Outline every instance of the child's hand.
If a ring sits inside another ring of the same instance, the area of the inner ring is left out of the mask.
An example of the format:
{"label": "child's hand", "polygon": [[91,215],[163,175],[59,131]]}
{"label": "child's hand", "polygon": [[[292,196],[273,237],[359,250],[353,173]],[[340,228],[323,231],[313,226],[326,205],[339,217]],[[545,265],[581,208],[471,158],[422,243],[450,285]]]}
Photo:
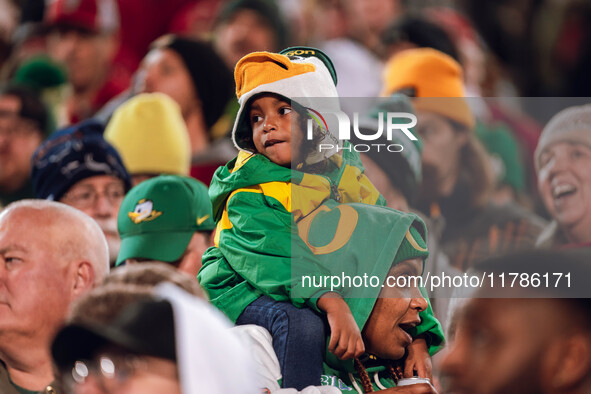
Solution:
{"label": "child's hand", "polygon": [[420,378],[421,377],[432,379],[432,363],[431,358],[428,352],[427,344],[425,339],[420,336],[413,339],[413,341],[407,348],[407,355],[404,368],[404,377],[412,377],[415,370]]}
{"label": "child's hand", "polygon": [[326,293],[319,298],[317,306],[326,313],[331,332],[331,336],[328,347],[329,351],[335,354],[339,359],[343,360],[361,356],[364,352],[365,348],[360,331],[346,302],[337,293]]}

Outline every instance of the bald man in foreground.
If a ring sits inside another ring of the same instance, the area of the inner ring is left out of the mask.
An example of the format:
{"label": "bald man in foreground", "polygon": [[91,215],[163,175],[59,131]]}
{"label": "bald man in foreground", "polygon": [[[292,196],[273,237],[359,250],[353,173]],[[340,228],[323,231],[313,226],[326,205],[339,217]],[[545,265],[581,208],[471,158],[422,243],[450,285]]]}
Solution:
{"label": "bald man in foreground", "polygon": [[0,214],[0,392],[4,394],[17,394],[29,391],[43,393],[60,393],[54,382],[54,375],[49,347],[55,334],[64,322],[71,302],[88,291],[103,279],[109,271],[109,258],[106,240],[101,229],[89,216],[65,204],[41,200],[23,200],[9,205]]}

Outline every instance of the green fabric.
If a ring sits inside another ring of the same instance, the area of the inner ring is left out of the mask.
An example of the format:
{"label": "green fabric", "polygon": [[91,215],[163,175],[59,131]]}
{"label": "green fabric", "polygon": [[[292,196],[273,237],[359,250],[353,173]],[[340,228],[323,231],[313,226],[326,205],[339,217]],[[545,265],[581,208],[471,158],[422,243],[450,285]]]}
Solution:
{"label": "green fabric", "polygon": [[13,80],[18,83],[27,85],[38,91],[43,89],[50,88],[66,84],[67,80],[67,73],[63,65],[56,62],[47,56],[42,55],[40,56],[35,56],[24,62],[22,64],[16,71]]}
{"label": "green fabric", "polygon": [[0,394],[38,394],[47,393],[50,388],[52,389],[54,393],[58,393],[65,392],[58,386],[56,381],[53,382],[44,389],[39,391],[33,391],[25,389],[15,384],[11,379],[8,373],[5,363],[0,360]]}
{"label": "green fabric", "polygon": [[128,258],[145,258],[167,262],[173,262],[179,259],[185,251],[195,231],[210,231],[214,229],[215,225],[207,188],[204,184],[195,179],[183,176],[173,175],[162,175],[142,182],[130,190],[122,202],[118,217],[118,228],[122,241],[120,250],[117,260],[117,265],[121,265]]}
{"label": "green fabric", "polygon": [[508,128],[501,124],[487,125],[481,122],[477,122],[476,127],[476,134],[478,138],[483,144],[490,155],[496,161],[493,166],[497,182],[500,184],[506,184],[510,186],[517,192],[524,192],[525,188],[525,171],[524,162],[518,141]]}
{"label": "green fabric", "polygon": [[[411,333],[414,337],[424,333],[429,347],[429,354],[432,356],[444,347],[445,341],[443,329],[439,321],[435,318],[426,289],[421,288],[421,292],[429,304],[427,309],[419,314],[421,318],[421,324],[413,329]],[[359,154],[353,151],[353,152],[343,151],[343,158],[350,164],[362,169],[363,168]],[[385,206],[388,204],[381,194],[380,197],[376,203],[376,205]],[[411,228],[411,232],[416,239],[418,234],[415,232],[416,228]],[[421,236],[424,241],[423,247],[426,248],[426,232],[424,238],[421,234]],[[404,259],[395,261],[398,262],[404,261]],[[413,253],[415,253],[414,248],[413,249]]]}
{"label": "green fabric", "polygon": [[[325,271],[318,263],[307,247],[292,230],[296,227],[289,212],[275,198],[259,193],[245,192],[237,193],[227,201],[229,195],[235,190],[246,187],[275,181],[288,183],[291,179],[291,170],[272,163],[263,155],[254,155],[239,170],[232,172],[236,159],[217,170],[210,187],[214,216],[219,221],[227,202],[228,217],[234,227],[220,232],[219,247],[208,248],[202,259],[203,266],[198,275],[198,279],[201,285],[208,293],[211,302],[235,322],[246,306],[264,293],[278,301],[289,301],[300,308],[307,302],[309,306],[317,310],[314,296],[318,290],[303,290],[300,297],[291,297],[292,289],[299,289],[299,284],[292,282],[292,267],[312,272],[321,272]],[[299,256],[292,260],[293,255]]]}
{"label": "green fabric", "polygon": [[439,321],[434,317],[431,303],[426,290],[424,287],[420,287],[421,294],[428,302],[428,306],[426,310],[419,313],[421,320],[420,324],[409,331],[409,332],[413,338],[423,334],[427,342],[429,354],[432,356],[441,350],[445,345],[445,340],[442,327]]}
{"label": "green fabric", "polygon": [[[208,249],[202,258],[203,266],[198,275],[198,279],[201,285],[208,293],[211,302],[235,322],[246,306],[264,293],[278,301],[288,301],[301,308],[307,300],[309,306],[316,309],[314,295],[318,293],[316,289],[305,289],[301,291],[298,283],[292,281],[292,267],[311,272],[327,272],[318,263],[298,236],[291,232],[291,215],[274,199],[258,193],[243,192],[236,195],[228,202],[229,219],[234,225],[231,229],[222,231],[220,235],[219,248],[213,247]],[[298,297],[291,296],[294,290],[299,293]]]}
{"label": "green fabric", "polygon": [[[363,329],[381,290],[381,286],[391,266],[399,262],[416,257],[425,258],[427,253],[413,248],[408,242],[405,246],[405,233],[410,230],[421,249],[425,248],[426,227],[420,218],[413,214],[405,213],[390,208],[360,204],[339,204],[331,200],[324,204],[329,210],[318,213],[312,221],[309,233],[309,242],[314,248],[326,245],[334,238],[339,226],[347,226],[347,220],[340,220],[343,205],[354,209],[355,213],[347,213],[348,217],[356,217],[355,227],[347,241],[342,247],[329,253],[315,255],[322,266],[329,270],[330,275],[341,277],[379,277],[379,284],[370,286],[350,287],[335,288],[346,300],[359,327]],[[429,353],[433,354],[442,346],[443,334],[440,324],[434,317],[429,303],[428,309],[420,313],[422,321],[410,335],[416,336],[425,333],[429,347]],[[325,360],[330,367],[354,373],[352,360],[340,361],[331,353],[327,351]],[[428,299],[422,288],[421,293]]]}
{"label": "green fabric", "polygon": [[[210,194],[215,220],[219,221],[227,204],[228,217],[233,227],[219,232],[219,247],[209,248],[203,256],[203,266],[198,275],[199,282],[209,295],[211,302],[235,322],[246,306],[264,293],[279,301],[289,301],[299,307],[306,305],[316,309],[317,297],[330,289],[304,286],[302,276],[311,275],[318,277],[327,276],[337,273],[375,275],[384,279],[400,249],[399,259],[412,258],[416,252],[403,245],[406,232],[410,230],[420,245],[425,245],[426,230],[423,222],[414,214],[404,213],[385,207],[385,201],[381,195],[376,206],[358,203],[342,204],[330,199],[323,204],[328,211],[317,213],[311,222],[308,243],[321,247],[331,241],[338,226],[341,211],[339,207],[345,205],[358,213],[358,219],[351,236],[351,241],[329,254],[314,255],[296,232],[296,226],[291,215],[277,199],[260,193],[238,192],[228,199],[231,193],[238,189],[270,182],[300,182],[304,174],[274,164],[262,155],[253,155],[239,170],[233,171],[236,159],[217,170],[210,186]],[[364,289],[337,289],[347,301],[359,326],[363,327],[372,309],[381,287]],[[426,333],[432,354],[443,343],[443,333],[430,308],[421,315],[422,322],[416,329],[418,333]],[[329,167],[325,175],[333,184],[340,185],[345,166],[352,165],[362,168],[357,153],[343,153],[344,164],[341,168]],[[327,363],[340,370],[353,371],[351,361],[344,363],[334,359],[333,353],[327,353]],[[425,257],[419,253],[417,257]]]}
{"label": "green fabric", "polygon": [[[428,345],[429,353],[432,356],[444,347],[444,340],[443,329],[440,323],[434,316],[430,300],[427,292],[424,287],[420,287],[421,294],[428,302],[428,308],[424,311],[419,313],[421,320],[421,324],[408,331],[414,339],[420,335],[424,335]],[[415,249],[405,237],[398,251],[394,260],[394,264],[410,259],[417,258],[421,258],[426,259],[428,256],[428,252],[424,252],[420,250]],[[426,242],[422,239],[424,238],[415,227],[411,227],[410,232],[421,248],[426,249]]]}
{"label": "green fabric", "polygon": [[36,391],[33,391],[25,389],[13,383],[13,384],[17,391],[21,394],[37,394],[40,392]]}
{"label": "green fabric", "polygon": [[[356,393],[356,391],[347,371],[332,368],[328,365],[324,363],[324,369],[321,378],[321,385],[326,386],[332,386],[338,388],[341,392],[349,394]],[[382,367],[368,368],[367,371],[372,383],[374,390],[378,391],[382,389],[376,385],[374,380],[374,376],[377,372],[379,380],[383,387],[389,388],[396,387],[395,381],[390,376],[389,372],[387,372],[385,367],[381,366]],[[361,381],[355,372],[352,374],[357,384],[361,388],[362,386]]]}
{"label": "green fabric", "polygon": [[[296,227],[291,214],[275,198],[259,193],[241,192],[228,199],[231,193],[235,190],[271,182],[288,182],[301,183],[304,173],[274,164],[261,154],[255,154],[235,172],[236,158],[218,169],[214,175],[209,190],[215,220],[219,221],[225,208],[233,227],[219,233],[219,247],[209,248],[202,257],[203,266],[198,275],[199,282],[208,293],[211,302],[235,322],[246,306],[264,293],[279,301],[290,301],[299,308],[305,304],[318,311],[316,304],[317,298],[327,290],[302,289],[298,280],[299,272],[326,272],[295,232]],[[342,166],[337,166],[331,159],[323,176],[333,185],[339,185],[348,165],[363,169],[358,152],[344,152]],[[385,199],[379,195],[378,204],[385,205]],[[292,298],[292,291],[298,295]]]}
{"label": "green fabric", "polygon": [[[349,204],[358,211],[360,220],[372,211],[383,220],[377,224],[370,218],[367,223],[359,222],[347,246],[333,254],[318,257],[323,262],[335,265],[356,262],[357,266],[347,270],[347,274],[352,275],[372,274],[385,278],[390,266],[389,259],[393,251],[391,245],[397,243],[401,232],[399,226],[405,227],[410,224],[410,232],[421,248],[425,248],[426,244],[423,239],[426,229],[420,219],[386,208],[371,207],[360,204]],[[354,368],[352,360],[341,361],[327,351],[320,384],[339,388],[343,393],[355,392],[351,377],[355,380],[358,386],[362,387],[361,381]],[[360,288],[352,291],[346,299],[359,326],[363,328],[375,303],[377,294],[382,288]],[[423,322],[410,333],[414,337],[425,333],[431,356],[443,347],[443,333],[440,323],[434,318],[430,303],[428,309],[419,314]],[[382,386],[387,388],[396,386],[384,364],[367,368],[374,390],[379,391],[379,387],[375,384],[374,377],[376,372]],[[425,258],[427,253],[416,249],[404,238],[394,258],[393,264],[412,258]],[[318,226],[326,230],[325,219],[319,214],[315,220]],[[381,251],[373,248],[372,240],[378,240],[374,246],[381,246],[385,240],[387,244]],[[428,300],[425,289],[421,288],[421,293]],[[377,263],[372,268],[367,265],[374,261]],[[365,248],[359,247],[361,243]]]}
{"label": "green fabric", "polygon": [[224,166],[217,169],[210,184],[209,190],[209,194],[212,204],[214,219],[217,222],[221,218],[226,200],[233,191],[238,189],[269,182],[291,182],[291,170],[273,163],[263,156],[258,154],[253,154],[246,164],[237,171],[233,172],[237,159],[232,160]]}
{"label": "green fabric", "polygon": [[38,92],[48,108],[48,117],[46,123],[42,129],[44,138],[52,134],[56,128],[56,112],[55,108],[56,104],[65,89],[67,80],[67,73],[64,66],[53,60],[48,56],[44,55],[41,55],[32,57],[26,61],[17,69],[13,78],[14,84],[27,86]]}
{"label": "green fabric", "polygon": [[0,359],[0,393],[5,394],[20,394],[11,380],[9,375],[5,364]]}
{"label": "green fabric", "polygon": [[403,239],[401,244],[397,252],[393,263],[396,264],[405,260],[417,258],[422,258],[423,260],[427,258],[429,253],[426,250],[427,246],[424,240],[424,233],[422,236],[417,229],[412,226],[409,230],[412,236],[419,245],[424,250],[420,250],[413,247],[409,241],[405,238]]}

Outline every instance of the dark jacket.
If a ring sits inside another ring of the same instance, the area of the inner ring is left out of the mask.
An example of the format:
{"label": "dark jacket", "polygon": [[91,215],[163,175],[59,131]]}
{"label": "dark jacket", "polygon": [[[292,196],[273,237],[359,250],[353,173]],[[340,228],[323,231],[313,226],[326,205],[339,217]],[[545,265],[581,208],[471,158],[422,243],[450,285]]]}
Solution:
{"label": "dark jacket", "polygon": [[[0,394],[20,394],[19,390],[15,387],[11,380],[4,362],[0,361]],[[43,390],[36,392],[39,394],[59,394],[64,392],[55,381],[50,384]]]}
{"label": "dark jacket", "polygon": [[[451,196],[438,201],[438,206],[445,223],[440,242],[442,250],[449,258],[450,265],[460,270],[465,271],[479,261],[491,256],[534,247],[537,239],[547,225],[545,221],[517,204],[495,205],[490,203],[482,207],[470,207],[467,186],[459,182]],[[421,207],[425,212],[429,212],[430,207]],[[434,216],[431,208],[432,219],[437,220]]]}

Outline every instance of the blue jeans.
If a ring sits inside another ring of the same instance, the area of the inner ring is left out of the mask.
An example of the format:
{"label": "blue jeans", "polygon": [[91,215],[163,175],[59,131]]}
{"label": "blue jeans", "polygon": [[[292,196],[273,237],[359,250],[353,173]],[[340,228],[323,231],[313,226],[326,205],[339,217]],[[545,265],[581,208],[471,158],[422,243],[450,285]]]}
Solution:
{"label": "blue jeans", "polygon": [[262,296],[246,307],[235,323],[239,325],[254,324],[266,328],[273,337],[273,347],[279,361],[282,375],[282,387],[300,390],[310,385],[319,386],[323,368],[323,358],[325,350],[325,325],[322,317],[309,308],[298,308],[287,302],[278,302],[267,296]]}

